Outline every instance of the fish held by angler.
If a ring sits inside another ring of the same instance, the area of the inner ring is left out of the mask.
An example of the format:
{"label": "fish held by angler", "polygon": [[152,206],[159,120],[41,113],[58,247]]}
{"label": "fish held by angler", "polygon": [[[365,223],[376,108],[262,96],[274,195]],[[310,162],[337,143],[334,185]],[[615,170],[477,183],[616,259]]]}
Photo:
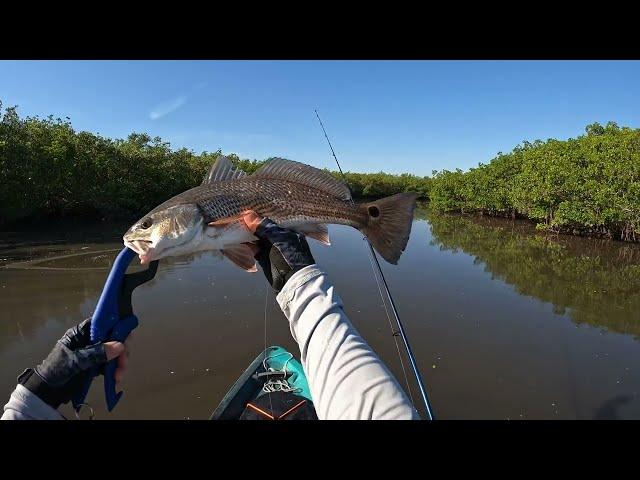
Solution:
{"label": "fish held by angler", "polygon": [[142,264],[167,257],[185,255],[201,251],[219,251],[235,264],[248,271],[257,271],[252,249],[246,244],[257,240],[243,222],[243,214],[251,209],[262,217],[268,217],[283,227],[291,229],[329,245],[328,224],[339,224],[352,226],[366,235],[376,251],[389,263],[396,265],[408,242],[417,197],[416,193],[402,193],[370,202],[356,203],[352,201],[348,186],[328,173],[302,163],[284,159],[271,159],[251,176],[237,169],[227,157],[219,157],[212,166],[201,185],[177,195],[158,206],[134,224],[124,235],[124,244],[138,254]]}

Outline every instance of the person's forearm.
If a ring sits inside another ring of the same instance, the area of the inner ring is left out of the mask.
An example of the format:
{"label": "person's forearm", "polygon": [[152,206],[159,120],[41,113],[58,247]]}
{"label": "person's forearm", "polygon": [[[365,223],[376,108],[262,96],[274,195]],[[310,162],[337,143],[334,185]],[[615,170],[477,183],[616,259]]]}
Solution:
{"label": "person's forearm", "polygon": [[418,414],[396,380],[381,360],[359,334],[344,313],[341,300],[328,280],[326,274],[314,264],[295,273],[280,292],[277,299],[283,311],[289,320],[293,337],[298,342],[301,353],[301,362],[304,368],[319,419],[419,419]]}
{"label": "person's forearm", "polygon": [[0,420],[63,420],[64,418],[58,411],[45,403],[36,395],[22,385],[17,385],[15,390],[12,393],[8,403],[4,407],[4,412]]}

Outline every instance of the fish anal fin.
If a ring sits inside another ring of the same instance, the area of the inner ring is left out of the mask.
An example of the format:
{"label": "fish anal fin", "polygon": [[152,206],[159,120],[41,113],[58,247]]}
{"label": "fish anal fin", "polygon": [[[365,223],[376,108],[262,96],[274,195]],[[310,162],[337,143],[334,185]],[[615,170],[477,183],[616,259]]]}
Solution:
{"label": "fish anal fin", "polygon": [[257,268],[252,249],[247,245],[240,244],[236,245],[230,245],[221,250],[221,253],[233,263],[248,272],[257,272]]}
{"label": "fish anal fin", "polygon": [[246,173],[235,166],[228,157],[220,155],[212,165],[203,180],[202,184],[214,183],[215,182],[240,178],[246,176]]}
{"label": "fish anal fin", "polygon": [[331,245],[328,229],[327,225],[323,224],[309,224],[305,224],[296,228],[299,232],[320,242],[325,245]]}

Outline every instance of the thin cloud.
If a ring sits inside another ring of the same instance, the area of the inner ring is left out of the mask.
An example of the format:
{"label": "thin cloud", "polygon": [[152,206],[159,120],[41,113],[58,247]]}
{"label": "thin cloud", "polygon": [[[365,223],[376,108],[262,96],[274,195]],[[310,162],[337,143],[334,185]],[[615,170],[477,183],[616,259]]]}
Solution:
{"label": "thin cloud", "polygon": [[187,100],[187,96],[181,95],[169,101],[160,104],[150,111],[149,116],[151,120],[155,120],[165,116],[168,114],[173,112],[180,108],[185,104]]}

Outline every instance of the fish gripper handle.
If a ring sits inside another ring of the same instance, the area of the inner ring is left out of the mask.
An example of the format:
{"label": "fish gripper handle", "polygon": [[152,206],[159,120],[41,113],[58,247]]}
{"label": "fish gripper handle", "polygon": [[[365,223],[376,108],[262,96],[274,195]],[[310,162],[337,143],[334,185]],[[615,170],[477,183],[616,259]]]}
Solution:
{"label": "fish gripper handle", "polygon": [[[135,252],[126,246],[118,255],[110,272],[91,320],[91,341],[95,343],[99,342],[116,341],[124,343],[130,332],[138,326],[138,320],[132,310],[131,298],[133,290],[138,286],[154,278],[158,265],[158,260],[151,262],[147,270],[130,274],[126,274],[127,267],[135,256]],[[72,399],[74,408],[78,412],[85,400],[93,380],[101,372],[104,376],[105,395],[108,411],[112,411],[124,392],[116,392],[115,372],[117,368],[117,359],[112,359],[102,369],[94,368],[87,373],[85,381],[81,388]]]}
{"label": "fish gripper handle", "polygon": [[[112,411],[122,396],[123,392],[116,392],[116,386],[115,373],[117,366],[118,358],[108,361],[104,368],[104,385],[106,402],[108,411]],[[130,332],[138,326],[138,320],[135,315],[131,315],[120,321],[113,329],[111,337],[109,341],[116,341],[124,343]]]}

